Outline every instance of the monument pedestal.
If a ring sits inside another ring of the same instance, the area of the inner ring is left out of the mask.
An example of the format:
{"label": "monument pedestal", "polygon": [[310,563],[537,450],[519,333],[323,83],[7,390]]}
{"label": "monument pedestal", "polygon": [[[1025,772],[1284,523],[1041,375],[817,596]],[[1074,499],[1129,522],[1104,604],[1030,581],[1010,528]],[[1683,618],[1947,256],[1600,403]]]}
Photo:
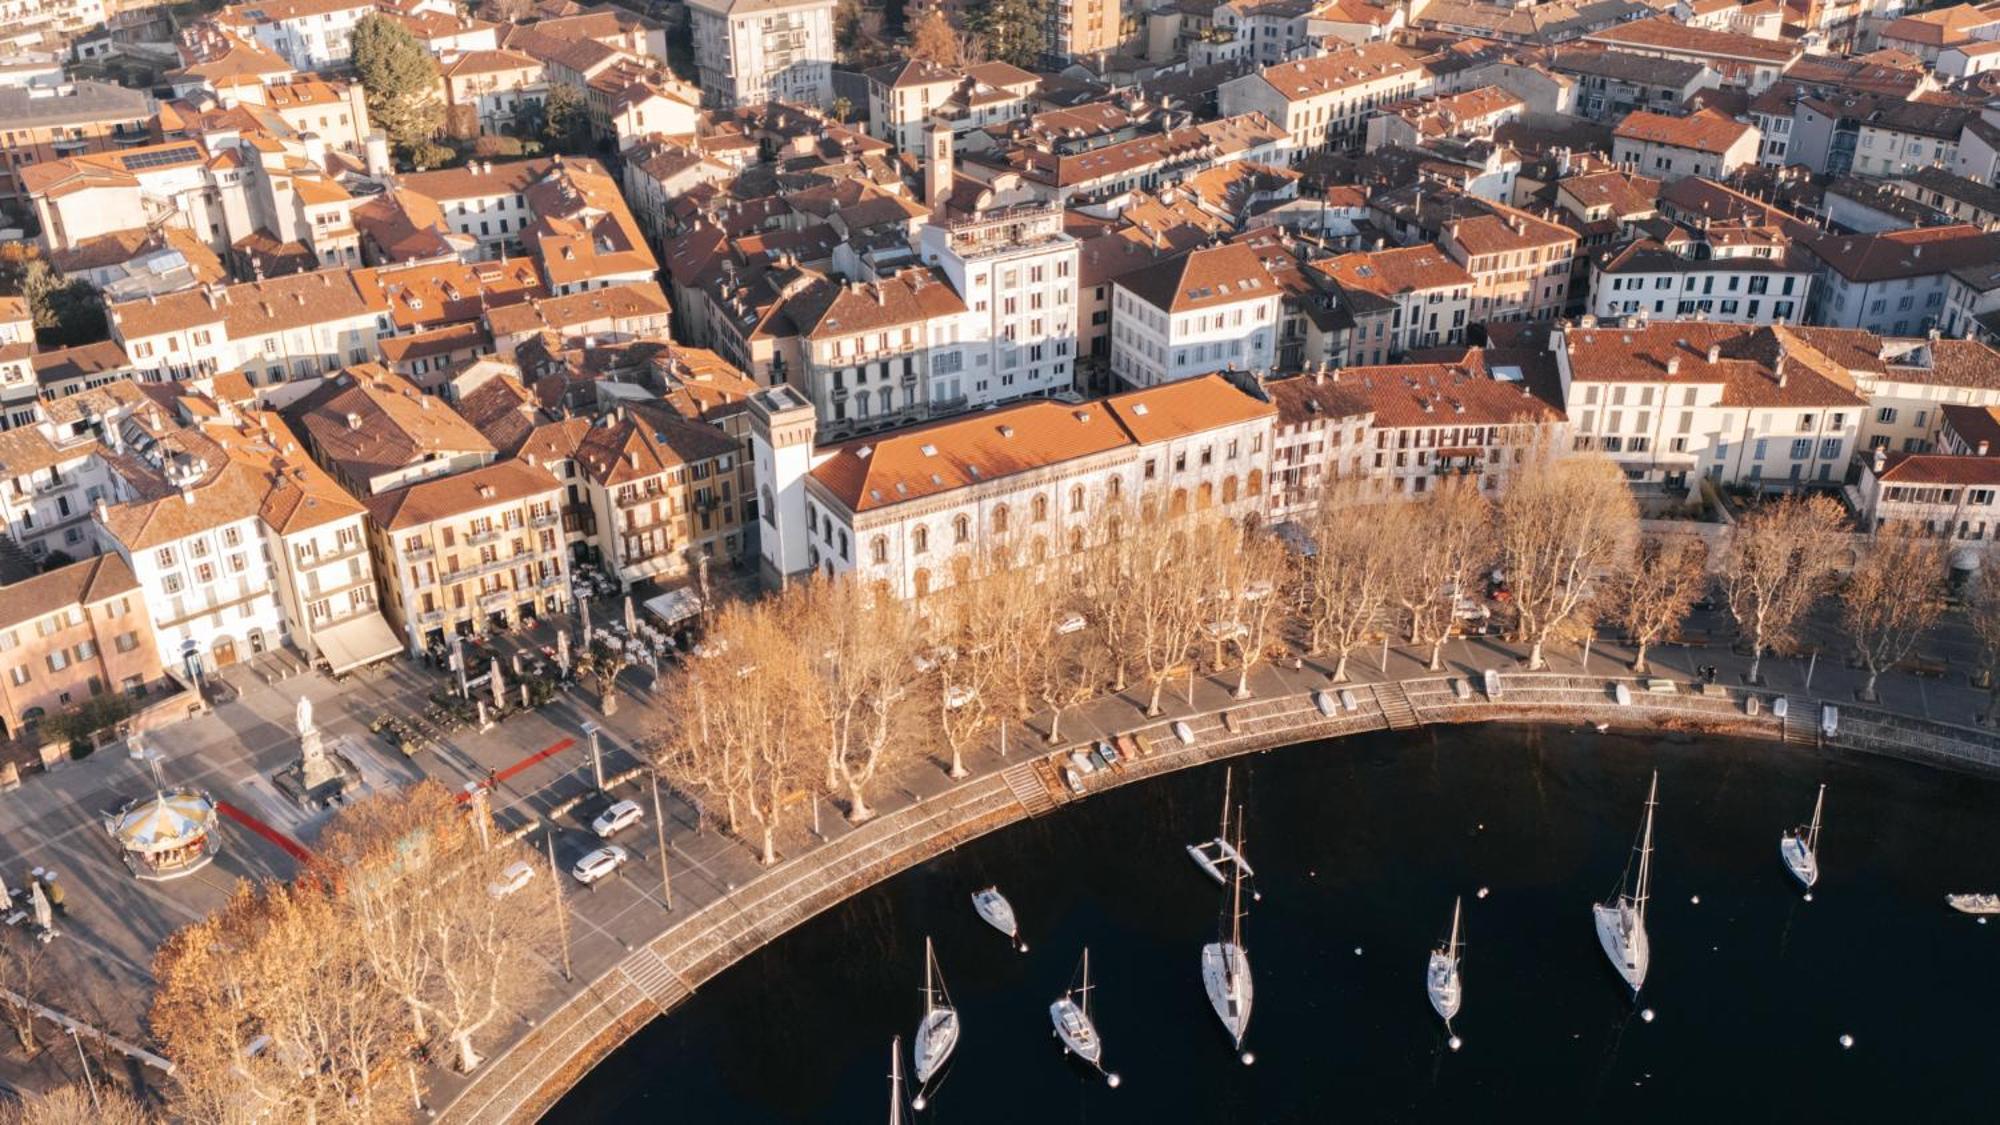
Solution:
{"label": "monument pedestal", "polygon": [[358,789],[362,776],[348,757],[338,750],[329,750],[324,746],[322,736],[312,721],[312,708],[308,699],[301,697],[298,708],[297,726],[301,744],[301,760],[273,776],[274,785],[304,811],[317,811],[338,803],[352,787]]}

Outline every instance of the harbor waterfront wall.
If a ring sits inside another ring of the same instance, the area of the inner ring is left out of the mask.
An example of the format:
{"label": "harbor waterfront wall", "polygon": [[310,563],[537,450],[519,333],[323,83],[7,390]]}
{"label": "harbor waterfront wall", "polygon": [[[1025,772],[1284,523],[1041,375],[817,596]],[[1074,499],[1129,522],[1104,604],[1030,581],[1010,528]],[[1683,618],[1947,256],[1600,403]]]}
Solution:
{"label": "harbor waterfront wall", "polygon": [[[1418,729],[1423,725],[1489,722],[1604,724],[1623,731],[1706,731],[1893,756],[1948,768],[2000,775],[2000,738],[1992,733],[1840,701],[1673,680],[1673,692],[1647,689],[1666,680],[1509,672],[1492,698],[1477,678],[1448,675],[1343,687],[1354,707],[1346,709],[1342,688],[1330,688],[1334,716],[1322,715],[1315,692],[1248,700],[1216,711],[1140,721],[1118,736],[1150,751],[1090,776],[1082,798],[1038,777],[1028,764],[1053,752],[1040,744],[1005,771],[982,774],[928,800],[898,809],[783,863],[673,924],[568,998],[483,1066],[437,1115],[439,1121],[483,1125],[532,1122],[630,1036],[742,958],[846,898],[972,839],[1107,789],[1233,756],[1368,731]],[[1837,729],[1830,738],[1821,732],[1822,706],[1830,702],[1839,709]],[[1172,727],[1185,722],[1192,739],[1184,744]],[[1779,698],[1788,699],[1785,718],[1772,714]],[[1629,705],[1616,700],[1621,684],[1629,694]]]}

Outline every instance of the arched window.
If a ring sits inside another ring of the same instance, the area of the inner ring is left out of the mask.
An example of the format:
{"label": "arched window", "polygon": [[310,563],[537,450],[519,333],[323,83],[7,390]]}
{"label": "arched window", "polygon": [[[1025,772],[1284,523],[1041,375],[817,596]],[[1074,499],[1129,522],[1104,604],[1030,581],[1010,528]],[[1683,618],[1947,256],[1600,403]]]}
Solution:
{"label": "arched window", "polygon": [[886,537],[878,535],[871,541],[871,561],[877,565],[884,565],[888,560],[888,545]]}
{"label": "arched window", "polygon": [[1185,515],[1188,509],[1188,491],[1184,488],[1176,488],[1172,495],[1169,508],[1169,515],[1175,517]]}
{"label": "arched window", "polygon": [[928,537],[927,528],[918,525],[912,532],[911,536],[913,553],[922,554],[928,551]]}
{"label": "arched window", "polygon": [[1231,504],[1237,499],[1238,491],[1237,477],[1232,475],[1224,479],[1221,492],[1221,497],[1224,504]]}
{"label": "arched window", "polygon": [[1048,516],[1048,501],[1046,496],[1037,495],[1033,498],[1031,508],[1033,522],[1043,522]]}
{"label": "arched window", "polygon": [[1003,534],[1007,532],[1009,523],[1009,508],[1004,504],[996,507],[993,512],[992,517],[993,531]]}
{"label": "arched window", "polygon": [[954,532],[955,542],[961,544],[969,542],[970,538],[970,520],[966,515],[960,514],[954,518]]}
{"label": "arched window", "polygon": [[1107,534],[1110,541],[1116,542],[1122,538],[1122,518],[1114,516],[1107,522]]}
{"label": "arched window", "polygon": [[954,585],[963,586],[971,581],[973,561],[969,555],[960,555],[951,561]]}
{"label": "arched window", "polygon": [[1072,487],[1070,494],[1070,512],[1075,513],[1080,513],[1084,511],[1085,503],[1085,494],[1084,489],[1080,484]]}
{"label": "arched window", "polygon": [[1031,558],[1034,563],[1039,564],[1045,562],[1048,556],[1048,544],[1045,537],[1038,536],[1033,540]]}
{"label": "arched window", "polygon": [[1246,491],[1249,496],[1257,496],[1261,494],[1263,475],[1261,469],[1252,469],[1247,476]]}
{"label": "arched window", "polygon": [[848,536],[845,530],[840,530],[837,534],[838,551],[840,558],[844,561],[849,560],[849,543]]}
{"label": "arched window", "polygon": [[1198,486],[1196,506],[1198,511],[1203,511],[1212,507],[1214,500],[1214,487],[1212,482],[1203,482]]}
{"label": "arched window", "polygon": [[1122,498],[1122,478],[1114,475],[1107,480],[1107,498],[1111,501],[1116,502]]}
{"label": "arched window", "polygon": [[1079,553],[1085,548],[1085,535],[1082,527],[1071,528],[1069,549],[1071,553]]}
{"label": "arched window", "polygon": [[930,591],[931,582],[929,569],[920,568],[913,573],[913,585],[914,595],[919,598],[926,596]]}

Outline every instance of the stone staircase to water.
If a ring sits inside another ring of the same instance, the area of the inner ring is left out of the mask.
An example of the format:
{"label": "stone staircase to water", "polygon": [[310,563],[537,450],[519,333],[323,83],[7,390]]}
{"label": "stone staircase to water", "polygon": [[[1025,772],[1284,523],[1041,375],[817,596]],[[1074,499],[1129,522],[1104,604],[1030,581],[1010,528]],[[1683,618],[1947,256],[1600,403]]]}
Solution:
{"label": "stone staircase to water", "polygon": [[1032,760],[1014,764],[1001,772],[1001,776],[1010,791],[1031,817],[1039,817],[1055,809],[1056,803],[1049,793],[1047,787],[1036,772]]}
{"label": "stone staircase to water", "polygon": [[1375,684],[1372,690],[1382,715],[1391,730],[1410,730],[1421,726],[1422,722],[1401,683],[1397,681]]}
{"label": "stone staircase to water", "polygon": [[1798,696],[1787,696],[1787,712],[1783,722],[1783,741],[1788,744],[1806,746],[1816,746],[1818,739],[1816,710],[1809,700]]}
{"label": "stone staircase to water", "polygon": [[628,982],[663,1014],[691,994],[691,990],[658,955],[629,958],[619,971]]}

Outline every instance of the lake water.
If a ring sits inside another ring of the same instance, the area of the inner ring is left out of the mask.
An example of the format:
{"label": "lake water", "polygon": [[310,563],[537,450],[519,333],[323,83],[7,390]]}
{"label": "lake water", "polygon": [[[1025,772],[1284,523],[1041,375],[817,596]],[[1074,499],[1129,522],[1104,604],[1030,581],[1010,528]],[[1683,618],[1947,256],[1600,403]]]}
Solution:
{"label": "lake water", "polygon": [[[1257,988],[1246,1068],[1234,1056],[1201,990],[1198,950],[1217,933],[1221,896],[1182,849],[1215,833],[1223,766],[1155,778],[979,840],[849,901],[739,964],[634,1038],[551,1111],[549,1121],[869,1122],[886,1119],[890,1037],[909,1037],[920,1015],[923,938],[931,934],[965,1030],[951,1065],[919,1120],[957,1123],[1454,1121],[1617,1114],[1621,1121],[1767,1120],[1787,1110],[1817,1121],[1991,1119],[1992,1024],[2000,996],[2000,929],[1948,910],[1945,892],[2000,889],[2000,784],[1895,761],[1704,737],[1637,738],[1540,728],[1435,728],[1288,748],[1235,762],[1259,890],[1245,927]],[[1637,1007],[1602,957],[1587,907],[1614,890],[1628,859],[1652,768],[1660,770],[1649,981]],[[1060,1055],[1045,1009],[1070,980],[1084,944],[1092,947],[1093,1007],[1118,1089]],[[1451,1053],[1422,987],[1427,953],[1445,932],[1455,894],[1467,904],[1463,1050]],[[1778,858],[1779,833],[1809,817],[1817,782],[1829,784],[1816,900],[1806,903]],[[969,892],[992,881],[1013,900],[1032,952],[1018,955],[970,909]]]}

